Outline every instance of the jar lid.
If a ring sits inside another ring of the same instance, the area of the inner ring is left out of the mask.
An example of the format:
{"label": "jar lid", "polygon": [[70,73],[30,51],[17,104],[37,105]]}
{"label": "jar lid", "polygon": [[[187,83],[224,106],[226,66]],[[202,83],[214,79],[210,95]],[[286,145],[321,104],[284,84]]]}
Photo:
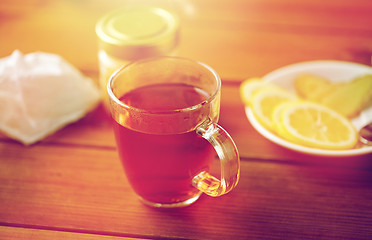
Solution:
{"label": "jar lid", "polygon": [[162,55],[165,55],[169,52],[178,44],[179,26],[178,18],[173,14],[161,8],[144,6],[121,9],[111,12],[105,15],[97,22],[96,29],[96,33],[99,39],[100,48],[105,50],[108,54],[119,58],[131,60]]}

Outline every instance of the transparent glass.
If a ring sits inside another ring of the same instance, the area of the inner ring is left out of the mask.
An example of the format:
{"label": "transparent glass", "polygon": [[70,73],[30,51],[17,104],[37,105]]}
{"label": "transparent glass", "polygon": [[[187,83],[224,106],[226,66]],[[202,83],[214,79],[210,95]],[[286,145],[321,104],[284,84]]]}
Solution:
{"label": "transparent glass", "polygon": [[[227,132],[217,124],[219,116],[220,103],[221,81],[216,72],[208,66],[202,63],[187,59],[175,57],[159,57],[135,62],[123,67],[112,75],[107,86],[114,129],[119,154],[127,177],[132,187],[144,203],[156,207],[175,207],[186,206],[196,201],[202,192],[212,196],[219,196],[227,193],[233,189],[238,182],[240,171],[240,163],[238,151],[234,142]],[[220,160],[220,176],[214,176],[209,172],[217,153]]]}

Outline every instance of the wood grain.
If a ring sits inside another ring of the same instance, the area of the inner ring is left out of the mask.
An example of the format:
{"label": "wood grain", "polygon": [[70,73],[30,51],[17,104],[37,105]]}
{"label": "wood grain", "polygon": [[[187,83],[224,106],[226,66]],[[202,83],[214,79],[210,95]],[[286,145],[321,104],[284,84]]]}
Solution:
{"label": "wood grain", "polygon": [[[371,154],[358,158],[322,158],[293,153],[267,141],[254,131],[247,120],[237,122],[236,119],[244,119],[243,107],[237,94],[237,85],[224,84],[222,101],[220,124],[231,133],[237,144],[242,158],[241,179],[237,188],[226,196],[216,199],[205,196],[193,206],[178,211],[157,211],[143,206],[132,191],[127,182],[118,158],[109,122],[103,110],[99,108],[78,122],[71,125],[52,135],[40,143],[27,147],[3,138],[0,148],[1,163],[0,174],[0,225],[61,231],[78,231],[116,236],[139,236],[145,238],[156,236],[171,238],[175,237],[208,239],[205,234],[214,239],[257,237],[267,228],[273,229],[268,237],[279,239],[284,236],[296,239],[296,232],[311,236],[310,230],[318,230],[324,239],[355,235],[354,229],[362,233],[370,234],[368,226],[371,215],[368,200],[371,196]],[[325,225],[328,221],[332,221],[332,226]],[[226,221],[229,223],[224,226],[220,225]],[[103,120],[95,122],[101,116]],[[144,225],[153,227],[144,229]],[[323,230],[323,225],[330,227]]]}
{"label": "wood grain", "polygon": [[[162,210],[149,208],[140,203],[127,181],[117,154],[110,119],[104,109],[100,106],[80,120],[65,127],[36,144],[26,147],[0,133],[0,239],[370,239],[372,235],[372,154],[355,157],[319,157],[294,152],[268,141],[253,129],[246,117],[239,93],[239,86],[242,80],[254,76],[262,76],[279,67],[296,62],[323,59],[336,59],[371,65],[372,47],[372,0],[262,0],[200,1],[192,0],[174,1],[158,0],[159,5],[171,7],[181,18],[181,36],[179,55],[202,61],[214,68],[223,79],[220,124],[230,133],[237,145],[241,156],[241,177],[237,188],[225,196],[214,198],[203,195],[194,205],[181,209]],[[96,82],[98,74],[97,51],[97,41],[94,29],[97,19],[108,11],[135,2],[131,1],[110,0],[106,1],[4,0],[0,2],[0,58],[7,56],[16,48],[24,52],[44,51],[59,54]]]}
{"label": "wood grain", "polygon": [[[247,1],[239,0],[229,1],[229,3],[210,1],[189,1],[194,10],[191,15],[181,14],[182,27],[181,42],[179,49],[179,55],[202,61],[212,66],[225,79],[233,79],[240,80],[254,76],[261,76],[279,67],[296,62],[320,59],[334,59],[352,61],[371,65],[372,48],[370,42],[372,35],[372,24],[370,20],[371,4],[368,0],[351,1],[347,0],[327,3],[309,0],[298,2],[290,0],[280,1]],[[38,1],[34,0],[17,13],[14,1],[5,1],[1,6],[6,6],[0,9],[2,19],[7,20],[7,24],[0,24],[0,32],[5,37],[1,39],[0,50],[0,56],[7,56],[15,49],[19,49],[24,52],[45,51],[59,54],[82,70],[97,72],[98,67],[97,58],[97,42],[94,30],[96,22],[101,15],[110,10],[124,5],[121,1],[114,1],[103,4],[97,1],[90,3],[86,1]]]}
{"label": "wood grain", "polygon": [[129,239],[127,240],[142,239],[140,238],[133,238],[121,236],[110,236],[95,234],[82,233],[74,232],[69,232],[65,230],[63,231],[36,229],[24,228],[6,227],[0,226],[0,238],[4,240],[22,239],[35,240],[51,240],[49,239],[57,240],[76,239],[87,240],[112,240]]}
{"label": "wood grain", "polygon": [[66,147],[39,146],[25,149],[14,144],[8,144],[2,154],[7,159],[2,161],[0,199],[0,224],[10,226],[14,224],[30,227],[36,226],[53,229],[77,229],[115,235],[137,235],[145,238],[153,236],[210,239],[244,239],[249,236],[262,233],[267,229],[271,229],[269,237],[279,239],[284,236],[295,238],[297,233],[307,236],[315,232],[326,239],[341,237],[353,237],[358,232],[361,237],[365,234],[372,234],[369,221],[372,216],[371,204],[369,200],[372,196],[372,180],[369,170],[336,168],[327,166],[312,166],[308,164],[284,163],[256,160],[242,161],[241,179],[237,188],[226,196],[215,198],[204,196],[194,205],[187,208],[175,210],[159,210],[146,207],[140,203],[128,185],[115,152],[76,147],[68,150],[69,154],[62,154],[67,151]]}

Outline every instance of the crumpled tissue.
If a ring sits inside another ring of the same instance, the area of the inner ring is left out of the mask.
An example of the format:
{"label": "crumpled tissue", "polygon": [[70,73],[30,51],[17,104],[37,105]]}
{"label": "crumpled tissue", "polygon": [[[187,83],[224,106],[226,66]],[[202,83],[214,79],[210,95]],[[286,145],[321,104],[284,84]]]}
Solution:
{"label": "crumpled tissue", "polygon": [[29,53],[24,55],[20,51],[16,50],[11,55],[0,60],[0,131],[12,138],[17,140],[26,145],[34,143],[60,129],[66,125],[83,117],[86,113],[94,108],[98,103],[100,99],[100,92],[91,79],[84,76],[75,68],[58,55],[40,52]]}

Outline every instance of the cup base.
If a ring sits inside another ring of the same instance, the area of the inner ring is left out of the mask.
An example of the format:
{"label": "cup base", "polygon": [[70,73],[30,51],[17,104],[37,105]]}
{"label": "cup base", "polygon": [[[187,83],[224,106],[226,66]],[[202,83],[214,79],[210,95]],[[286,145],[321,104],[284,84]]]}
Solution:
{"label": "cup base", "polygon": [[191,198],[181,202],[169,203],[157,203],[148,201],[140,197],[140,201],[146,205],[151,207],[158,208],[179,208],[188,206],[195,202],[197,200],[198,200],[202,192],[199,192],[199,193]]}

